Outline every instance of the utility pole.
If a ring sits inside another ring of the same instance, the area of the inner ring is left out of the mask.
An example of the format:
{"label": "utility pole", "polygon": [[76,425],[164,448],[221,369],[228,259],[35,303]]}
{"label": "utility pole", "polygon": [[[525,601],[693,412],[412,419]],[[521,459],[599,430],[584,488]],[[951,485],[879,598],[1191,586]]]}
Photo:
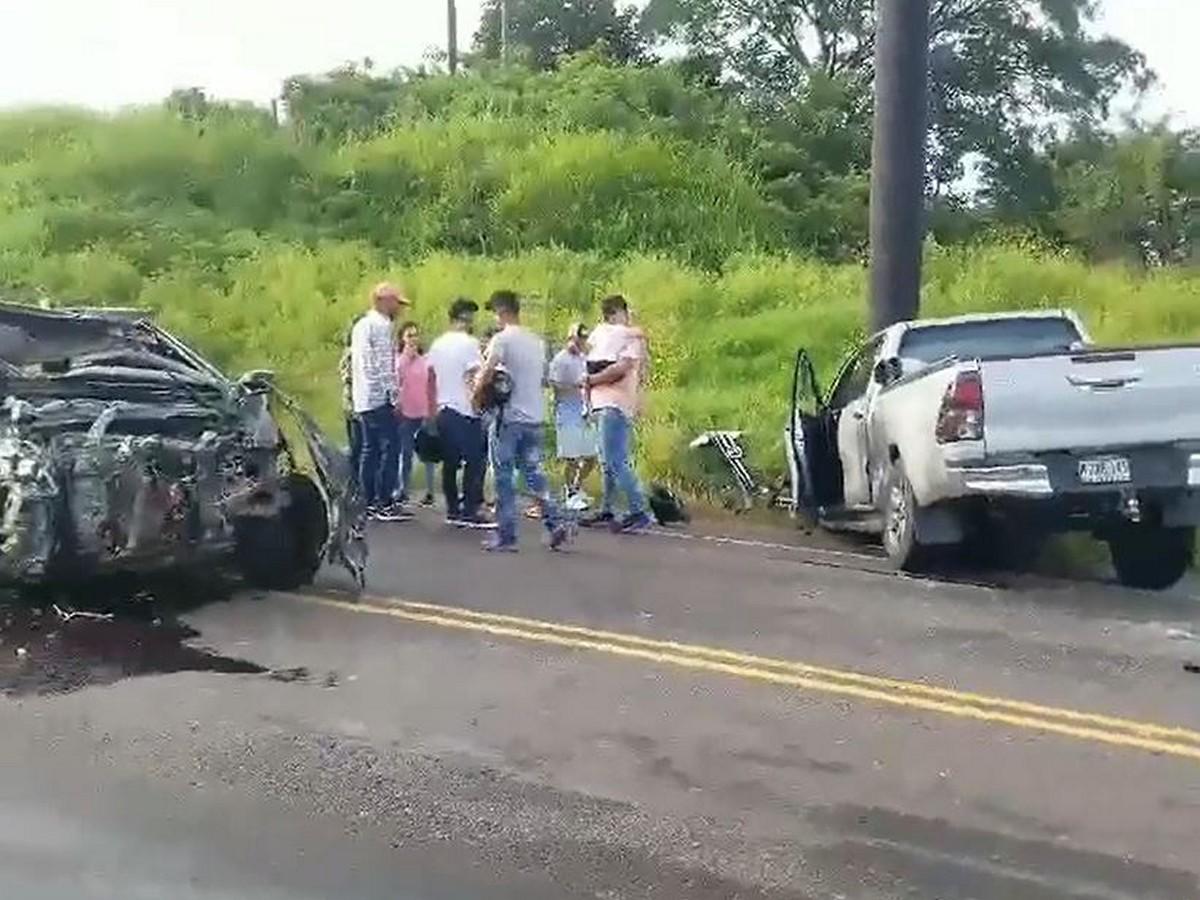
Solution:
{"label": "utility pole", "polygon": [[919,308],[922,248],[924,235],[924,179],[927,108],[929,0],[878,0],[875,58],[875,96],[870,205],[870,319],[875,330],[899,321],[916,317]]}
{"label": "utility pole", "polygon": [[509,62],[509,0],[500,0],[500,62]]}
{"label": "utility pole", "polygon": [[447,29],[448,33],[447,44],[448,66],[451,75],[456,74],[458,65],[458,46],[456,0],[447,0]]}

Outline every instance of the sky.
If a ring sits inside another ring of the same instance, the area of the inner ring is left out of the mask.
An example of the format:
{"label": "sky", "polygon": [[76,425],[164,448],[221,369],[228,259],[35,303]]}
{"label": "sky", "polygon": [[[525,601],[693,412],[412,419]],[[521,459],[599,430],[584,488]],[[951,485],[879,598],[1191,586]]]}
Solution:
{"label": "sky", "polygon": [[[0,107],[65,103],[107,109],[159,100],[178,87],[202,87],[212,96],[268,103],[287,75],[324,72],[348,61],[370,57],[381,70],[419,63],[427,50],[445,45],[445,0],[310,0],[160,0],[0,0]],[[1152,115],[1171,114],[1176,124],[1200,127],[1200,54],[1193,45],[1200,30],[1200,0],[1101,0],[1101,28],[1143,51],[1162,81],[1143,109]],[[470,45],[483,0],[458,0],[461,46]]]}

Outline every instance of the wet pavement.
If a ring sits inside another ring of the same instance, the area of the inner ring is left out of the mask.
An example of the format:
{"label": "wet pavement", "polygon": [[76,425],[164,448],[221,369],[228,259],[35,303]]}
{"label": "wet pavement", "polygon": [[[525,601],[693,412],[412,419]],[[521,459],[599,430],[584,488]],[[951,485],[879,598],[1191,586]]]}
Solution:
{"label": "wet pavement", "polygon": [[425,520],[376,529],[368,596],[356,599],[336,571],[305,595],[250,595],[234,590],[133,591],[120,604],[92,595],[5,607],[0,677],[0,878],[6,896],[270,898],[653,897],[893,900],[897,898],[1169,898],[1200,897],[1196,842],[1200,805],[1200,679],[1188,669],[1200,654],[1200,607],[1190,586],[1168,595],[1132,593],[1101,582],[958,576],[953,581],[896,578],[854,544],[801,548],[785,533],[617,537],[585,534],[570,555],[547,555],[530,539],[519,555],[497,559],[477,552],[478,537]]}
{"label": "wet pavement", "polygon": [[26,595],[12,589],[0,595],[0,694],[10,697],[34,694],[59,694],[139,676],[189,671],[225,673],[258,673],[266,670],[252,662],[224,656],[194,643],[200,633],[179,619],[189,609],[232,596],[235,585],[215,581],[198,590],[182,582],[166,579],[147,586],[139,584]]}

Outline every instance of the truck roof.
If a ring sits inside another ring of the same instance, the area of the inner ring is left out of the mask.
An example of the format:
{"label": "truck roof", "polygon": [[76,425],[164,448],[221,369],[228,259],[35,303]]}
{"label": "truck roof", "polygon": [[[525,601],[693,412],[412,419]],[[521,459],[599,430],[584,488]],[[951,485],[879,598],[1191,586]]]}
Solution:
{"label": "truck roof", "polygon": [[1038,309],[967,314],[958,316],[938,318],[925,318],[901,321],[877,333],[881,335],[895,332],[900,333],[911,330],[932,327],[1022,319],[1068,319],[1074,324],[1082,337],[1087,340],[1088,334],[1077,314],[1071,310],[1062,308]]}

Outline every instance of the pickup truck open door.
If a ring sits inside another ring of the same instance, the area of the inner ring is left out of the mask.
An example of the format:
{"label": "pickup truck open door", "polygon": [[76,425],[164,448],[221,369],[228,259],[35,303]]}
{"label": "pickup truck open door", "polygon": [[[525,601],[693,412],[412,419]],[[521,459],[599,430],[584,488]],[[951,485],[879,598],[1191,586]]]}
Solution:
{"label": "pickup truck open door", "polygon": [[785,448],[790,475],[793,511],[814,523],[826,507],[840,500],[842,486],[840,466],[837,460],[836,441],[833,419],[822,397],[811,360],[806,350],[800,348],[795,358],[792,384],[791,407],[785,434]]}

